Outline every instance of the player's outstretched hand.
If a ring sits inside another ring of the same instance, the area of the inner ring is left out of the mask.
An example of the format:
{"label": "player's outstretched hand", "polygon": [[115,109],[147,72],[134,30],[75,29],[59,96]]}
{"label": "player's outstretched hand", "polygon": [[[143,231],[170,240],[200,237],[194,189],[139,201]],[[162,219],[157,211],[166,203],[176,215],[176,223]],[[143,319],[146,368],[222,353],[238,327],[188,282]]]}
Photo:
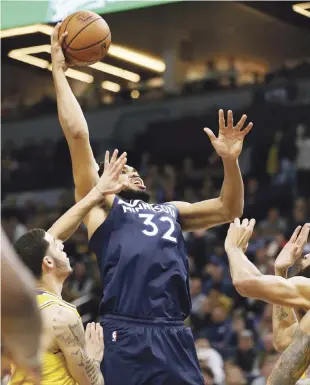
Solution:
{"label": "player's outstretched hand", "polygon": [[303,227],[299,226],[296,228],[290,239],[284,247],[276,259],[275,264],[275,269],[278,274],[282,275],[286,273],[289,268],[295,264],[295,263],[302,255],[303,250],[307,242],[309,236],[310,228],[310,224],[306,223]]}
{"label": "player's outstretched hand", "polygon": [[100,364],[102,362],[104,354],[104,347],[103,328],[99,325],[101,324],[97,323],[91,322],[93,323],[88,323],[86,328],[85,335],[85,347],[87,355]]}
{"label": "player's outstretched hand", "polygon": [[53,67],[59,68],[65,71],[68,69],[69,65],[66,61],[64,55],[62,48],[63,39],[64,40],[68,33],[66,32],[59,36],[59,31],[62,23],[58,23],[55,27],[55,28],[51,36],[51,51],[52,63]]}
{"label": "player's outstretched hand", "polygon": [[127,160],[127,153],[125,152],[117,159],[118,154],[118,150],[114,150],[111,160],[110,157],[109,151],[106,151],[104,165],[104,171],[96,187],[101,193],[106,195],[109,194],[117,194],[127,186],[125,182],[119,181],[120,176],[123,169],[126,164]]}
{"label": "player's outstretched hand", "polygon": [[245,218],[240,224],[240,219],[236,218],[233,223],[231,223],[226,237],[225,244],[225,249],[227,250],[233,248],[240,248],[244,252],[246,251],[250,237],[251,237],[254,229],[255,223],[255,219],[249,220]]}
{"label": "player's outstretched hand", "polygon": [[224,159],[229,159],[234,160],[238,158],[241,152],[245,136],[249,133],[253,126],[253,122],[249,123],[243,130],[247,117],[248,116],[243,115],[237,124],[234,126],[233,118],[233,114],[231,110],[228,111],[227,116],[227,123],[225,120],[224,112],[221,108],[219,111],[219,133],[217,138],[212,131],[208,128],[204,128],[204,130],[209,137],[212,144],[218,155]]}

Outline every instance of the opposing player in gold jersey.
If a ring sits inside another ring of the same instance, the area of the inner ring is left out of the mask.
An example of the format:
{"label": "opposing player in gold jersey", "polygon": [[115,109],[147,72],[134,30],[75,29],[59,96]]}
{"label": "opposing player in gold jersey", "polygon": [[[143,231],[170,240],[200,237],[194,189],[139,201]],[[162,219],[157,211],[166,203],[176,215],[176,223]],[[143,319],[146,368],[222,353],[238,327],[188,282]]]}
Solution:
{"label": "opposing player in gold jersey", "polygon": [[[66,213],[46,232],[41,229],[35,229],[30,231],[17,240],[15,247],[18,254],[31,271],[37,280],[37,301],[43,322],[43,338],[49,338],[48,349],[43,353],[41,358],[42,370],[41,385],[100,385],[104,383],[100,368],[100,364],[103,358],[103,333],[101,325],[93,323],[88,324],[85,332],[79,315],[75,306],[62,300],[61,295],[64,282],[72,270],[66,254],[63,250],[63,243],[74,231],[88,213],[97,205],[101,203],[104,195],[119,192],[124,186],[117,181],[126,163],[126,154],[124,153],[117,160],[117,151],[115,151],[110,161],[107,153],[104,173],[99,182],[84,199],[79,202]],[[23,370],[16,368],[10,380],[10,385],[31,385],[34,383],[27,376]]]}

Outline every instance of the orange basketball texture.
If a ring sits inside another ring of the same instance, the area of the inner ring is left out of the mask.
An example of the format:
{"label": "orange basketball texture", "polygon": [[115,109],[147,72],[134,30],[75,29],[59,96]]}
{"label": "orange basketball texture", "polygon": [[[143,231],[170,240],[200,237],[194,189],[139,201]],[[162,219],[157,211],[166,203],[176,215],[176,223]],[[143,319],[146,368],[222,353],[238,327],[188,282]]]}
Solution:
{"label": "orange basketball texture", "polygon": [[59,32],[59,36],[67,31],[68,33],[63,42],[62,48],[66,59],[69,63],[81,66],[86,66],[100,61],[107,53],[111,43],[111,33],[108,25],[100,15],[90,11],[79,11],[70,15],[63,21]]}

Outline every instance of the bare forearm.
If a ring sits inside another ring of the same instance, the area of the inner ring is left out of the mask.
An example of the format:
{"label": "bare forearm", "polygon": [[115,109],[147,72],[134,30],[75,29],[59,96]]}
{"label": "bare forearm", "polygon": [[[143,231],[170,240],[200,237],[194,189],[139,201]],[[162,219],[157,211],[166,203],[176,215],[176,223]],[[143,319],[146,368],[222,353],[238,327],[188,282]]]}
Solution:
{"label": "bare forearm", "polygon": [[103,200],[103,196],[101,192],[95,187],[84,197],[84,198],[77,203],[55,222],[53,226],[47,231],[56,238],[64,241],[68,239],[75,231],[92,208],[97,205]]}
{"label": "bare forearm", "polygon": [[104,385],[104,381],[100,368],[100,363],[94,360],[86,354],[84,360],[85,370],[89,379],[90,379],[91,385]]}
{"label": "bare forearm", "polygon": [[253,263],[251,263],[241,249],[237,248],[227,248],[226,250],[229,261],[230,269],[233,281],[239,282],[252,276],[262,276],[261,272],[257,269]]}
{"label": "bare forearm", "polygon": [[[283,351],[292,341],[294,333],[298,325],[298,320],[294,311],[292,308],[282,306],[278,305],[273,305],[273,313],[272,317],[273,327],[273,334],[274,344],[275,348],[279,351]],[[275,275],[280,276],[287,279],[287,274],[285,271],[281,271],[275,270]]]}
{"label": "bare forearm", "polygon": [[67,140],[69,140],[79,135],[88,135],[88,129],[86,121],[82,110],[78,102],[71,89],[67,79],[63,70],[55,65],[52,72],[56,91],[58,112],[59,120]]}
{"label": "bare forearm", "polygon": [[295,333],[293,342],[291,344],[282,354],[274,368],[268,380],[267,385],[295,385],[305,371],[306,371],[310,364],[310,336],[298,328]]}
{"label": "bare forearm", "polygon": [[240,217],[243,213],[244,201],[244,187],[242,178],[238,162],[238,160],[227,160],[223,159],[224,173],[224,179],[221,191],[220,198],[223,203],[224,207],[228,209],[231,215],[232,219],[236,217]]}

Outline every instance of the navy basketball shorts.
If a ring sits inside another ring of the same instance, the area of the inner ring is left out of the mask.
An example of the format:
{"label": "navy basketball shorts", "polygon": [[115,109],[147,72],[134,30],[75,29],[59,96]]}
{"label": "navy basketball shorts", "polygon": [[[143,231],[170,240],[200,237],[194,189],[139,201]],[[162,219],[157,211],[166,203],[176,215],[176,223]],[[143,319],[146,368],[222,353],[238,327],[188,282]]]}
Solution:
{"label": "navy basketball shorts", "polygon": [[110,315],[104,317],[101,324],[104,329],[104,335],[105,349],[102,370],[104,377],[105,385],[200,385],[204,384],[198,361],[193,338],[190,328],[185,328],[183,322],[155,320],[148,321]]}

